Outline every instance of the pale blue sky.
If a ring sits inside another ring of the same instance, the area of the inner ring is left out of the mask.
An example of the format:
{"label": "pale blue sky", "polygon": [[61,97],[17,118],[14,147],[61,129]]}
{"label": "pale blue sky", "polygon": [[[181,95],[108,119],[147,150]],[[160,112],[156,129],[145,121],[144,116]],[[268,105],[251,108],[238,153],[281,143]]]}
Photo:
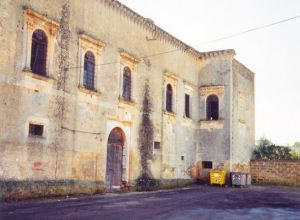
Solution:
{"label": "pale blue sky", "polygon": [[201,43],[259,26],[271,23],[291,17],[300,15],[300,0],[202,0],[119,0],[123,3],[143,16],[150,18],[159,26],[183,41],[201,51],[205,51],[232,48],[237,52],[236,58],[256,73],[256,139],[263,135],[270,139],[277,144],[291,144],[300,140],[300,19],[295,20],[234,38],[210,44],[200,45]]}

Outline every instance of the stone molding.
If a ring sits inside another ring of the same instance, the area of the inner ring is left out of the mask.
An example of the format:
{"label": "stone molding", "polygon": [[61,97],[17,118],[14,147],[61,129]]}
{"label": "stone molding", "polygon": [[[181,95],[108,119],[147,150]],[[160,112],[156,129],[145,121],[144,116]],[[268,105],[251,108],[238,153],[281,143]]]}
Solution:
{"label": "stone molding", "polygon": [[204,59],[211,58],[217,55],[221,55],[228,54],[233,55],[235,54],[234,50],[224,50],[204,53],[197,50],[178,39],[166,31],[156,25],[155,24],[151,19],[143,17],[117,0],[104,0],[100,2],[102,2],[107,6],[115,10],[119,10],[120,14],[125,16],[130,19],[136,24],[141,26],[151,32],[155,38],[157,38],[164,41],[167,41],[184,52],[188,53],[193,56],[200,59]]}
{"label": "stone molding", "polygon": [[100,41],[96,40],[89,36],[84,34],[82,34],[79,36],[80,42],[80,46],[83,50],[87,51],[88,50],[93,50],[91,51],[99,55],[101,51],[102,48],[105,47],[105,43],[104,43]]}
{"label": "stone molding", "polygon": [[53,84],[53,83],[55,80],[49,77],[40,75],[33,73],[30,71],[26,71],[24,70],[23,72],[25,76],[26,76],[39,80],[47,82],[51,84]]}
{"label": "stone molding", "polygon": [[175,87],[177,84],[178,78],[174,73],[166,72],[165,71],[164,76],[165,85],[170,84],[173,86],[171,87]]}
{"label": "stone molding", "polygon": [[168,113],[171,113],[167,111],[166,110],[166,93],[167,85],[170,84],[172,88],[173,95],[172,96],[172,110],[171,114],[176,114],[177,110],[177,87],[178,77],[174,74],[169,72],[165,72],[164,75],[164,101],[163,99],[164,107],[164,111]]}
{"label": "stone molding", "polygon": [[207,129],[211,130],[216,129],[222,129],[224,125],[224,119],[220,119],[218,120],[201,120],[199,121],[200,125],[200,129]]}
{"label": "stone molding", "polygon": [[132,100],[126,100],[122,97],[120,97],[118,98],[119,104],[124,104],[128,106],[135,107],[136,106],[136,102],[135,102]]}
{"label": "stone molding", "polygon": [[78,88],[80,92],[86,93],[87,94],[96,96],[100,96],[101,94],[99,91],[95,90],[93,90],[87,89],[81,86],[78,87]]}
{"label": "stone molding", "polygon": [[206,52],[202,52],[200,56],[199,55],[199,59],[204,60],[205,60],[217,57],[218,56],[224,56],[228,55],[234,57],[236,53],[235,54],[235,50],[231,49],[228,49],[226,50],[210,51]]}
{"label": "stone molding", "polygon": [[225,86],[204,86],[199,88],[200,94],[200,96],[205,97],[205,98],[208,97],[208,96],[213,94],[218,96],[218,97],[224,94]]}
{"label": "stone molding", "polygon": [[132,55],[122,50],[120,50],[120,54],[121,60],[129,62],[133,64],[134,65],[136,65],[141,61],[137,58],[136,58]]}
{"label": "stone molding", "polygon": [[32,30],[36,28],[40,28],[47,32],[52,36],[55,36],[57,32],[59,25],[59,23],[50,19],[49,19],[46,17],[37,13],[31,9],[25,9],[25,11],[27,27]]}
{"label": "stone molding", "polygon": [[168,116],[172,117],[176,117],[176,113],[175,112],[171,112],[164,110],[163,113]]}
{"label": "stone molding", "polygon": [[[93,38],[92,37],[85,34],[80,34],[79,37],[79,49],[80,67],[80,74],[79,83],[81,90],[82,91],[84,76],[84,60],[86,52],[90,51],[94,54],[95,58],[94,81],[94,89],[96,90],[100,90],[98,83],[98,79],[100,71],[100,67],[102,51],[106,44],[102,42]],[[89,92],[85,92],[91,94],[94,92],[95,94],[95,91],[91,91],[91,93]]]}
{"label": "stone molding", "polygon": [[23,38],[25,47],[24,48],[24,62],[24,71],[29,72],[31,71],[30,64],[31,60],[32,40],[32,36],[35,30],[39,29],[42,30],[46,34],[48,43],[47,46],[46,70],[47,76],[52,76],[54,54],[54,50],[55,38],[59,27],[59,23],[44,16],[39,14],[31,9],[24,9],[24,22],[25,20],[24,36]]}

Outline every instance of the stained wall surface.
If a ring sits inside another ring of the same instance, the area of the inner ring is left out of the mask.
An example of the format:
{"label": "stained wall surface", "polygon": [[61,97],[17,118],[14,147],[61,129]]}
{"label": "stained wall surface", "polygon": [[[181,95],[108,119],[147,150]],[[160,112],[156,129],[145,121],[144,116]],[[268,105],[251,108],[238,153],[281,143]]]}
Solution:
{"label": "stained wall surface", "polygon": [[[156,27],[152,22],[137,15],[116,1],[86,0],[88,1],[38,0],[2,0],[0,4],[0,164],[0,178],[17,180],[32,179],[36,180],[51,179],[100,180],[105,182],[108,135],[116,126],[125,133],[122,176],[124,181],[133,181],[140,175],[140,156],[138,146],[138,136],[145,83],[149,82],[153,107],[151,118],[154,126],[154,141],[160,142],[160,149],[153,149],[153,160],[149,162],[154,177],[165,179],[187,179],[193,177],[198,178],[201,174],[201,161],[213,161],[215,165],[230,169],[233,163],[248,163],[250,149],[254,143],[254,87],[252,73],[243,74],[238,62],[234,60],[232,52],[203,53],[182,49],[186,46],[180,41],[168,35],[160,29],[151,32],[149,27]],[[47,77],[42,77],[30,71],[31,42],[32,32],[37,29],[41,29],[46,33],[48,41],[47,60]],[[86,51],[92,51],[95,55],[95,91],[90,91],[83,87],[83,58]],[[205,118],[205,100],[209,93],[216,93],[220,99],[220,120],[208,122]],[[122,99],[122,72],[125,66],[131,67],[132,75],[132,100],[129,102]],[[239,91],[251,98],[246,103],[246,120],[242,126],[234,115],[237,108]],[[173,106],[172,113],[166,111],[165,88],[169,83],[173,88]],[[28,136],[29,123],[42,124],[44,127],[43,137]],[[190,94],[191,117],[185,117],[185,94]],[[179,51],[162,55],[147,57],[151,55],[176,49]],[[245,159],[241,161],[237,159],[239,154],[243,154]],[[148,38],[158,38],[149,42]]]}

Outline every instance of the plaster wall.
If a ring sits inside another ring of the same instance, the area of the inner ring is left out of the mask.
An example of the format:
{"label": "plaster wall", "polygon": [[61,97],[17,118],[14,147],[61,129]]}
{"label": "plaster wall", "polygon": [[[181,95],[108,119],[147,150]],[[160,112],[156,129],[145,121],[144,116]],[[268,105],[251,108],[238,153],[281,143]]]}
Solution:
{"label": "plaster wall", "polygon": [[[160,142],[161,148],[153,150],[154,159],[149,162],[154,177],[166,179],[188,179],[199,162],[209,160],[214,162],[215,166],[222,166],[230,170],[232,153],[237,156],[242,149],[238,146],[244,146],[248,149],[254,138],[252,134],[243,142],[249,128],[254,135],[254,124],[249,125],[241,137],[237,127],[232,134],[232,126],[239,126],[232,117],[232,106],[237,104],[231,100],[237,98],[233,93],[233,84],[232,55],[224,54],[205,59],[200,59],[189,52],[178,49],[178,45],[162,38],[155,31],[151,31],[135,21],[108,1],[90,0],[82,1],[72,0],[68,1],[58,0],[2,0],[0,4],[0,152],[0,178],[18,180],[48,180],[68,179],[105,181],[106,160],[108,135],[114,127],[120,127],[126,135],[124,162],[126,168],[123,174],[123,180],[134,181],[140,173],[138,142],[138,135],[145,82],[149,81],[150,93],[153,103],[152,121],[154,126],[154,141]],[[30,72],[28,64],[30,59],[31,33],[38,28],[45,29],[48,38],[47,77],[41,77]],[[83,57],[86,50],[94,51],[96,56],[95,83],[95,92],[82,88],[83,74]],[[205,121],[205,101],[208,94],[205,87],[211,87],[217,91],[220,99],[220,119],[216,122]],[[122,86],[122,69],[128,65],[132,71],[132,102],[126,102],[121,98]],[[239,75],[237,70],[235,81],[236,91],[250,87],[246,92],[254,94],[253,82]],[[166,112],[165,103],[165,86],[171,82],[173,91],[173,113]],[[43,137],[33,137],[28,135],[28,127],[31,122],[45,125]],[[184,113],[184,106],[185,93],[191,96],[191,115],[188,119]],[[28,10],[40,18],[34,17],[34,24],[28,24]],[[246,118],[250,121],[254,116],[251,100],[248,104],[250,110]],[[178,51],[157,56],[149,56],[172,50]],[[233,152],[230,145],[235,142],[236,146]]]}

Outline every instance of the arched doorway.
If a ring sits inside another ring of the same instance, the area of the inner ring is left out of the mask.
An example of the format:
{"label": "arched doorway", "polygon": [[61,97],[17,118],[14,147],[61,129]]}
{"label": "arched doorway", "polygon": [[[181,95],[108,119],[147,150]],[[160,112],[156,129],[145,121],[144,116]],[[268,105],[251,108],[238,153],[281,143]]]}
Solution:
{"label": "arched doorway", "polygon": [[122,181],[123,159],[123,152],[125,139],[125,135],[121,128],[114,128],[110,133],[108,138],[107,151],[107,155],[106,176],[106,184],[108,188],[117,187],[115,186],[119,187],[120,186]]}

